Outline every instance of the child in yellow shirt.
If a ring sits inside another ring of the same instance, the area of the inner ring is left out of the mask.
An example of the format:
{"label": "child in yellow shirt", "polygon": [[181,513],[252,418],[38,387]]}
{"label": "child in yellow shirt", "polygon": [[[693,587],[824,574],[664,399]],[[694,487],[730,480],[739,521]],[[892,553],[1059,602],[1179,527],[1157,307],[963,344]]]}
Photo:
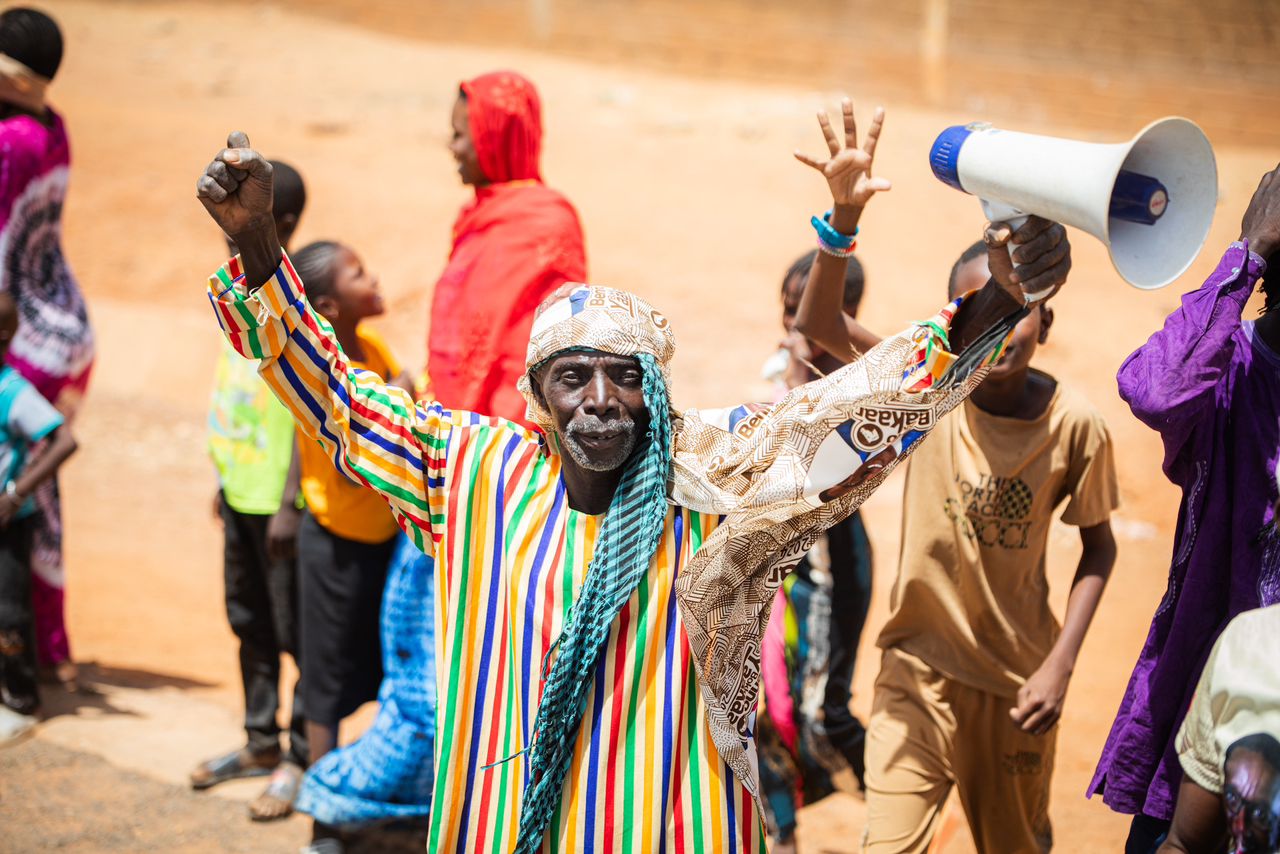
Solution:
{"label": "child in yellow shirt", "polygon": [[[382,676],[379,639],[379,607],[398,528],[387,504],[376,492],[352,481],[339,472],[318,443],[298,433],[302,491],[307,507],[298,538],[303,700],[312,763],[336,746],[339,722],[364,703],[375,699]],[[338,342],[354,367],[374,372],[385,381],[411,389],[412,382],[381,337],[361,322],[385,312],[377,280],[350,248],[329,240],[308,244],[292,258],[294,266],[307,283],[306,295],[312,307],[331,324]]]}

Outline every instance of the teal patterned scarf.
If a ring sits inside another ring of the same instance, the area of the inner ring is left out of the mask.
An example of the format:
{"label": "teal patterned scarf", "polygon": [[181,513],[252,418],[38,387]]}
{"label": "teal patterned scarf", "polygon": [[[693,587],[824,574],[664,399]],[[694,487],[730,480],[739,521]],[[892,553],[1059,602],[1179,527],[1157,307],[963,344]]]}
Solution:
{"label": "teal patterned scarf", "polygon": [[559,804],[597,663],[606,645],[612,623],[649,568],[663,532],[667,510],[667,485],[671,467],[670,444],[671,421],[667,387],[658,363],[652,355],[641,353],[635,355],[642,367],[644,400],[651,419],[644,445],[630,458],[601,528],[584,583],[555,647],[556,653],[536,715],[533,743],[528,753],[530,779],[523,796],[516,849],[517,854],[530,854],[540,849],[546,827]]}

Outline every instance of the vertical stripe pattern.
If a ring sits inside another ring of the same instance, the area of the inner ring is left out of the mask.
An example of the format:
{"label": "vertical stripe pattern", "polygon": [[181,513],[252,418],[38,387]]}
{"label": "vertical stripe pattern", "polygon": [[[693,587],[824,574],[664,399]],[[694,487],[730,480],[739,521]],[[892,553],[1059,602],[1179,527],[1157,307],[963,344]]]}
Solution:
{"label": "vertical stripe pattern", "polygon": [[[435,787],[429,851],[513,851],[527,774],[526,755],[543,686],[547,656],[585,579],[603,520],[569,508],[556,455],[548,454],[536,435],[506,421],[414,404],[408,395],[350,367],[326,324],[307,307],[301,283],[285,257],[274,279],[248,297],[235,260],[210,280],[209,296],[219,323],[238,353],[261,359],[264,378],[307,431],[325,445],[340,470],[383,494],[414,543],[434,549],[436,560],[436,650],[439,679]],[[677,575],[718,524],[718,518],[673,506],[648,570],[611,624],[586,703],[559,803],[542,843],[545,852],[764,852],[763,828],[753,800],[715,750],[674,591]]]}

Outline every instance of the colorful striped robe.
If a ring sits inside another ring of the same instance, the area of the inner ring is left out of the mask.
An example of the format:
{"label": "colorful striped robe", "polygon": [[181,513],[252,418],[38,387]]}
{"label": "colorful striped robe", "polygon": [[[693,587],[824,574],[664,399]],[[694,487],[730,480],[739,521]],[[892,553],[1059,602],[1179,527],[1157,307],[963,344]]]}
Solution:
{"label": "colorful striped robe", "polygon": [[[535,433],[503,420],[431,406],[416,408],[409,396],[350,366],[325,322],[303,300],[303,288],[286,259],[272,279],[251,297],[233,285],[240,272],[234,260],[210,280],[210,299],[228,340],[244,356],[262,360],[262,376],[344,473],[384,495],[407,534],[436,557],[436,653],[440,687],[430,851],[511,851],[528,770],[520,752],[528,743],[542,690],[542,664],[584,579],[601,519],[569,508],[557,457]],[[674,506],[648,574],[614,622],[588,703],[561,801],[544,843],[548,852],[762,852],[766,845],[755,799],[720,758],[713,744],[673,586],[678,574],[718,524],[719,518]]]}

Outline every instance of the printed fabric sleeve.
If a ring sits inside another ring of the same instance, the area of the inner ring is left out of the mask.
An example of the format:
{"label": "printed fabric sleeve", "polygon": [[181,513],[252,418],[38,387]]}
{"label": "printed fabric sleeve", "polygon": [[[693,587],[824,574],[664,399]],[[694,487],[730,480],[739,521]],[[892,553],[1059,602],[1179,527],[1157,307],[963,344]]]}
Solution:
{"label": "printed fabric sleeve", "polygon": [[1222,758],[1219,754],[1215,732],[1216,725],[1214,687],[1214,676],[1218,657],[1229,631],[1218,638],[1201,674],[1190,708],[1176,736],[1175,747],[1183,770],[1189,778],[1206,790],[1215,794],[1221,794],[1223,787]]}
{"label": "printed fabric sleeve", "polygon": [[1069,449],[1071,456],[1066,479],[1066,487],[1069,500],[1061,518],[1064,523],[1078,527],[1087,528],[1105,522],[1120,504],[1112,438],[1100,415],[1091,412],[1078,426]]}
{"label": "printed fabric sleeve", "polygon": [[64,423],[63,416],[31,385],[24,381],[14,398],[8,413],[8,432],[12,435],[23,437],[28,443],[36,443],[43,439]]}
{"label": "printed fabric sleeve", "polygon": [[292,414],[303,433],[319,442],[337,469],[356,482],[373,488],[388,501],[399,523],[421,549],[430,553],[432,532],[439,529],[444,515],[443,471],[452,417],[437,404],[416,407],[409,393],[388,385],[374,373],[352,367],[327,322],[312,310],[305,298],[305,290],[286,254],[272,277],[252,294],[247,293],[239,258],[232,259],[210,278],[208,296],[223,332],[240,355],[260,361],[259,371],[270,388]]}
{"label": "printed fabric sleeve", "polygon": [[1117,378],[1120,394],[1138,419],[1161,434],[1165,449],[1164,471],[1171,475],[1178,455],[1207,411],[1211,410],[1216,394],[1224,393],[1219,384],[1232,360],[1236,332],[1240,329],[1243,309],[1257,281],[1267,268],[1263,258],[1248,251],[1246,244],[1238,241],[1229,247],[1217,267],[1200,288],[1183,296],[1181,306],[1167,318],[1163,327],[1123,363]]}

